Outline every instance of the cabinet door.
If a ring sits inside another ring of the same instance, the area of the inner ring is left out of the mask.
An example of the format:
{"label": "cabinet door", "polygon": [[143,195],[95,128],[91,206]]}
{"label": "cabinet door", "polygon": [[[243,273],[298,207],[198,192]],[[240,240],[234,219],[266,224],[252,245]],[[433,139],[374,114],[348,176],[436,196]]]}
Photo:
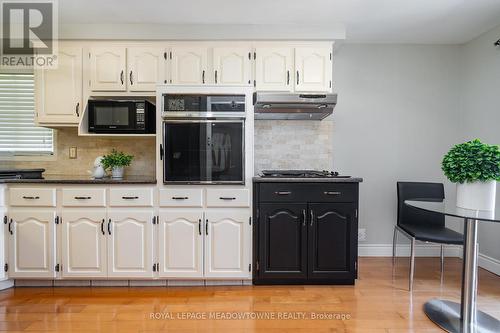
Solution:
{"label": "cabinet door", "polygon": [[205,277],[246,278],[250,276],[250,244],[249,211],[244,209],[228,209],[226,210],[208,210],[205,214]]}
{"label": "cabinet door", "polygon": [[159,277],[179,277],[183,278],[203,276],[203,236],[202,213],[200,210],[178,211],[160,211],[159,222]]}
{"label": "cabinet door", "polygon": [[306,218],[307,208],[306,204],[282,203],[277,204],[260,204],[259,231],[259,273],[261,278],[280,279],[284,280],[297,279],[305,279],[307,275],[307,216]]}
{"label": "cabinet door", "polygon": [[199,47],[192,47],[178,46],[173,48],[172,46],[171,73],[172,84],[203,84],[208,82],[207,75],[207,64],[208,52],[207,48]]}
{"label": "cabinet door", "polygon": [[285,47],[281,48],[261,47],[256,49],[256,67],[255,72],[256,78],[256,90],[261,91],[293,91],[293,48]]}
{"label": "cabinet door", "polygon": [[310,220],[308,234],[308,275],[309,279],[345,279],[347,280],[355,278],[355,265],[357,253],[357,221],[355,215],[356,208],[354,203],[325,203],[323,204],[310,204],[309,208]]}
{"label": "cabinet door", "polygon": [[91,84],[90,89],[93,91],[124,91],[127,89],[126,70],[126,49],[118,47],[111,47],[107,48],[92,48],[90,52],[90,72]]}
{"label": "cabinet door", "polygon": [[60,47],[58,54],[58,67],[54,69],[39,70],[35,71],[36,117],[36,122],[41,125],[78,125],[78,121],[83,109],[82,98],[82,48],[78,47]]}
{"label": "cabinet door", "polygon": [[[6,257],[5,257],[7,253],[5,244],[8,240],[7,235],[5,232],[6,230],[6,226],[2,224],[1,226],[0,224],[0,281],[4,280],[5,279],[7,274],[6,273],[4,269],[1,269],[5,264],[7,262]],[[3,206],[3,199],[4,201],[3,193],[4,189],[0,186],[0,216],[5,216],[5,208],[1,206]]]}
{"label": "cabinet door", "polygon": [[300,47],[295,49],[295,91],[302,92],[324,92],[331,91],[331,81],[332,71],[331,48]]}
{"label": "cabinet door", "polygon": [[62,276],[70,278],[77,277],[93,278],[107,276],[106,255],[106,213],[105,209],[93,209],[87,208],[84,210],[67,210],[63,211],[61,224],[62,228]]}
{"label": "cabinet door", "polygon": [[129,278],[134,277],[153,277],[153,230],[152,226],[153,218],[153,211],[124,210],[112,210],[108,211],[108,220],[109,226],[107,226],[108,236],[108,276]]}
{"label": "cabinet door", "polygon": [[251,85],[251,51],[250,47],[218,47],[213,49],[214,79],[215,84],[224,85]]}
{"label": "cabinet door", "polygon": [[9,243],[9,277],[14,278],[55,278],[55,211],[41,211],[34,209],[28,210],[12,210],[9,215],[8,231]]}
{"label": "cabinet door", "polygon": [[165,71],[165,67],[164,50],[160,48],[128,48],[127,52],[128,74],[127,72],[128,86],[128,91],[149,91],[153,92],[156,91],[156,84],[163,83]]}

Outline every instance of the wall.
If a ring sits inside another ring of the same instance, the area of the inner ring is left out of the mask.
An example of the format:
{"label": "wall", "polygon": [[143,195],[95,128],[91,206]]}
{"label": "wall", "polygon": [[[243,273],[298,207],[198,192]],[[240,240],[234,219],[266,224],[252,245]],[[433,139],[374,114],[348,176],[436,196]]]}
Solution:
{"label": "wall", "polygon": [[[463,115],[461,127],[462,141],[466,141],[475,138],[479,138],[484,142],[492,144],[500,144],[500,47],[496,47],[492,44],[500,38],[500,25],[468,43],[462,47],[462,65],[463,70],[462,91]],[[500,248],[498,240],[500,236],[500,224],[481,223],[479,227],[479,234],[480,252],[484,255],[495,258],[500,269]],[[497,184],[497,201],[500,200],[500,188]]]}
{"label": "wall", "polygon": [[454,199],[454,187],[446,181],[440,169],[441,158],[458,139],[461,93],[459,83],[461,79],[459,68],[459,46],[419,45],[344,44],[334,54],[334,86],[339,96],[333,119],[333,139],[334,169],[346,174],[364,177],[364,182],[360,184],[360,228],[367,228],[367,240],[359,244],[385,246],[381,254],[389,254],[392,241],[393,227],[396,221],[396,181],[428,181],[445,182],[448,196]]}
{"label": "wall", "polygon": [[[122,138],[116,139],[100,137],[78,137],[76,128],[57,129],[56,137],[57,143],[56,149],[57,159],[53,161],[24,162],[18,161],[14,162],[2,161],[2,167],[31,168],[46,168],[46,174],[73,175],[88,175],[87,171],[92,169],[95,158],[110,152],[112,148],[134,155],[134,159],[130,167],[126,168],[126,174],[131,175],[136,175],[155,176],[155,138]],[[73,146],[78,148],[77,159],[69,159],[69,147]]]}

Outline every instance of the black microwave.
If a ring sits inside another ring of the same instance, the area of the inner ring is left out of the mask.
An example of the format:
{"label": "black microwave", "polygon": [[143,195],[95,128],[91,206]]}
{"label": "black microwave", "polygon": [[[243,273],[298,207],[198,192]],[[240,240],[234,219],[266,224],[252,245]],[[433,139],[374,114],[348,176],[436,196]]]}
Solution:
{"label": "black microwave", "polygon": [[88,131],[92,133],[108,133],[137,134],[154,134],[156,129],[155,112],[156,106],[147,100],[88,100]]}

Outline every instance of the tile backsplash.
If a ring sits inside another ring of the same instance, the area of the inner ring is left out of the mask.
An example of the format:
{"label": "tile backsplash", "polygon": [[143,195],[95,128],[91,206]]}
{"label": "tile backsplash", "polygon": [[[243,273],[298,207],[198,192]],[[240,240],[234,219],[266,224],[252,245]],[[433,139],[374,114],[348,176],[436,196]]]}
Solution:
{"label": "tile backsplash", "polygon": [[[155,176],[155,137],[117,138],[96,137],[84,136],[78,136],[76,128],[65,128],[63,129],[58,129],[56,135],[56,141],[57,159],[52,161],[1,161],[2,167],[29,168],[46,168],[46,174],[71,175],[88,175],[87,171],[92,169],[95,158],[110,152],[112,148],[135,156],[131,166],[126,168],[126,175],[134,175]],[[69,147],[77,147],[78,152],[76,159],[69,159]]]}
{"label": "tile backsplash", "polygon": [[296,121],[274,120],[265,120],[255,121],[254,163],[255,173],[256,174],[265,169],[308,169],[329,170],[333,170],[333,122],[329,117],[322,121],[312,121],[302,120]]}

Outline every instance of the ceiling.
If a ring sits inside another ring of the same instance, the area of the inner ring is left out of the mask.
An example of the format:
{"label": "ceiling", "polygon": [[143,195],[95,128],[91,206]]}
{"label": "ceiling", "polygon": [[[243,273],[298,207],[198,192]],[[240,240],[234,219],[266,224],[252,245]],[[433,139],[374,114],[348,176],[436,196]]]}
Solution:
{"label": "ceiling", "polygon": [[61,0],[59,4],[59,21],[63,30],[65,25],[112,24],[194,25],[199,26],[210,25],[253,26],[280,27],[292,26],[307,30],[314,26],[329,29],[342,24],[346,32],[346,40],[356,42],[434,43],[464,43],[500,24],[500,0],[244,0],[84,0]]}

